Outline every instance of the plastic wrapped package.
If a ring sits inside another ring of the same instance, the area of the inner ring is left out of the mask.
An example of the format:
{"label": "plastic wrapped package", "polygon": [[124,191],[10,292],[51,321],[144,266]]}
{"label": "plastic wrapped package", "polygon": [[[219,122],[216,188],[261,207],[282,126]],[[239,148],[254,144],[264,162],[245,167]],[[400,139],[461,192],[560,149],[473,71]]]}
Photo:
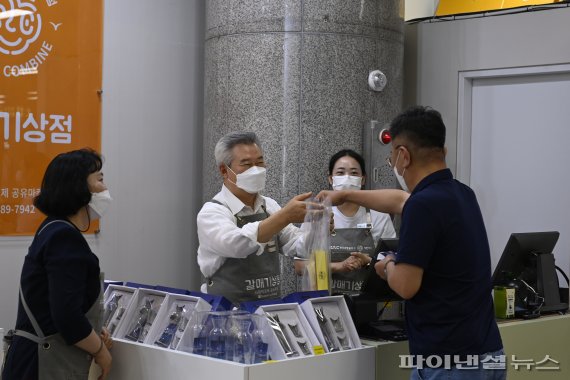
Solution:
{"label": "plastic wrapped package", "polygon": [[260,363],[268,359],[268,343],[263,329],[267,326],[265,317],[239,310],[229,311],[197,311],[192,316],[189,324],[181,339],[177,350],[245,364]]}
{"label": "plastic wrapped package", "polygon": [[267,340],[268,346],[268,353],[272,360],[278,360],[289,359],[299,357],[311,356],[323,350],[316,335],[301,309],[299,305],[295,303],[281,304],[260,306],[255,313],[266,318],[263,327],[263,332]]}
{"label": "plastic wrapped package", "polygon": [[146,338],[144,343],[165,348],[176,349],[185,331],[189,326],[194,312],[203,310],[208,311],[212,308],[207,302],[198,297],[180,294],[173,294],[169,293],[166,297],[153,325]]}
{"label": "plastic wrapped package", "polygon": [[126,311],[129,307],[136,289],[120,285],[110,284],[105,291],[104,300],[104,305],[103,326],[106,327],[111,335],[115,336],[116,331],[124,316]]}
{"label": "plastic wrapped package", "polygon": [[344,350],[348,350],[362,347],[359,336],[343,296],[330,296],[326,297],[314,298],[307,300],[301,304],[301,308],[326,352],[332,352]]}
{"label": "plastic wrapped package", "polygon": [[126,312],[122,322],[119,326],[115,335],[120,338],[141,343],[146,343],[145,340],[156,318],[165,298],[167,293],[150,289],[139,288],[135,293],[129,307]]}

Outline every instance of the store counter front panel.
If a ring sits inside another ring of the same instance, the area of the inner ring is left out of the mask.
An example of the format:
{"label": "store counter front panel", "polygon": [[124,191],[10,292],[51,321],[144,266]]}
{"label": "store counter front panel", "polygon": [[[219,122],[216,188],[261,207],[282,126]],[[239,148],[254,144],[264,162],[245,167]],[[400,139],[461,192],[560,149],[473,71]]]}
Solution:
{"label": "store counter front panel", "polygon": [[109,380],[147,380],[166,379],[173,380],[190,378],[195,379],[254,380],[304,380],[324,379],[331,380],[345,380],[349,379],[372,380],[376,379],[375,368],[375,347],[369,347],[357,348],[352,350],[329,353],[321,355],[248,365],[197,355],[150,346],[124,340],[116,340],[112,349],[113,365]]}

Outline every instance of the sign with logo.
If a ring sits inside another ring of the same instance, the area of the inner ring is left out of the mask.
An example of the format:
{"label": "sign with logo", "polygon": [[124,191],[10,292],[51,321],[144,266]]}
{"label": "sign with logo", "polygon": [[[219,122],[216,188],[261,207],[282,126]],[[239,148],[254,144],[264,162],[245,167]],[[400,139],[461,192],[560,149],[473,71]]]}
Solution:
{"label": "sign with logo", "polygon": [[42,178],[48,164],[57,154],[85,147],[100,151],[101,139],[102,32],[103,0],[0,0],[0,136],[2,145],[0,149],[0,235],[33,235],[45,216],[33,206],[33,197],[39,193]]}

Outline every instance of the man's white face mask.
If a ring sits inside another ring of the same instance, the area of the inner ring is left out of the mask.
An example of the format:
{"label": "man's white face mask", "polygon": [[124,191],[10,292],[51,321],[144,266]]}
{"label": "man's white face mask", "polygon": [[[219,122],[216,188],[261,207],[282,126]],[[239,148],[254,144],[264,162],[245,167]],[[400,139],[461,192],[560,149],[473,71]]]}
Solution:
{"label": "man's white face mask", "polygon": [[410,192],[408,187],[403,176],[405,172],[405,167],[402,175],[399,174],[397,168],[397,163],[400,155],[401,149],[398,153],[397,158],[394,164],[393,170],[398,182],[404,191],[408,192],[409,193]]}
{"label": "man's white face mask", "polygon": [[332,179],[333,181],[332,186],[334,190],[360,190],[362,185],[362,177],[358,176],[353,176],[345,175],[343,176],[333,176]]}
{"label": "man's white face mask", "polygon": [[226,165],[230,171],[236,175],[236,181],[234,184],[239,188],[251,194],[256,194],[264,190],[266,181],[266,168],[257,166],[254,166],[239,174],[236,174],[230,167]]}
{"label": "man's white face mask", "polygon": [[104,191],[96,193],[92,193],[91,201],[88,204],[88,209],[90,220],[100,219],[106,211],[113,200],[108,190],[104,190]]}

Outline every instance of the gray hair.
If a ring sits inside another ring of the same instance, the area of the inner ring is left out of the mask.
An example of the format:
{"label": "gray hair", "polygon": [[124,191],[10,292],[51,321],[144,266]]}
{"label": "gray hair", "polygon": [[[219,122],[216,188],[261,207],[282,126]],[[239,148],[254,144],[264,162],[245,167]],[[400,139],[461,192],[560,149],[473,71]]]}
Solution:
{"label": "gray hair", "polygon": [[231,132],[222,137],[217,143],[214,150],[215,161],[217,166],[223,164],[230,166],[232,159],[233,161],[232,149],[237,145],[242,144],[249,145],[256,144],[261,151],[261,145],[255,133],[253,132]]}

